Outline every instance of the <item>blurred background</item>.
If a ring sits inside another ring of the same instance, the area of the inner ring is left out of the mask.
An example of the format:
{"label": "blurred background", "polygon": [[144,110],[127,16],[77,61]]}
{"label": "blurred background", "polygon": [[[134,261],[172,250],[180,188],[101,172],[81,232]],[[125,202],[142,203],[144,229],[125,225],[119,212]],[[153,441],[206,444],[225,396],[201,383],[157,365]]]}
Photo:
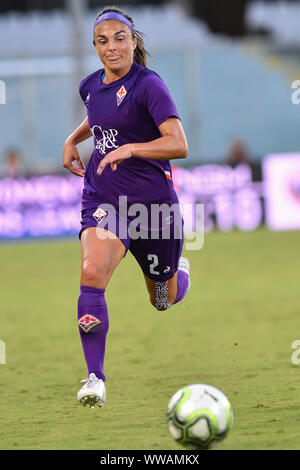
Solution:
{"label": "blurred background", "polygon": [[[147,66],[160,74],[167,84],[179,110],[189,143],[189,158],[173,166],[174,183],[182,204],[205,203],[205,231],[254,230],[263,225],[272,230],[300,229],[300,135],[299,128],[300,106],[300,30],[299,25],[300,1],[214,0],[120,1],[116,4],[126,9],[135,21],[136,28],[144,33],[146,47],[153,57]],[[98,11],[110,4],[91,0],[2,0],[0,7],[0,126],[0,239],[66,235],[74,235],[79,230],[82,181],[61,167],[63,145],[66,138],[85,118],[85,109],[79,97],[78,89],[81,79],[102,66],[92,44],[92,26]],[[92,147],[92,140],[79,146],[83,160],[88,161]],[[186,222],[186,230],[192,230],[197,224],[192,215]]]}
{"label": "blurred background", "polygon": [[[85,119],[85,107],[78,96],[81,79],[102,66],[92,46],[92,30],[97,12],[111,3],[91,0],[0,0],[0,258],[1,310],[0,349],[0,417],[0,448],[8,450],[137,449],[177,450],[180,446],[169,435],[165,417],[167,404],[173,394],[187,384],[204,383],[216,386],[228,396],[234,411],[234,427],[220,448],[225,449],[299,450],[300,435],[299,384],[299,259],[300,197],[300,1],[217,0],[117,1],[135,20],[136,28],[144,33],[146,47],[154,58],[147,64],[164,79],[177,105],[189,143],[188,159],[173,160],[173,180],[180,202],[184,208],[186,241],[183,253],[190,259],[192,288],[185,300],[163,314],[155,310],[147,300],[147,292],[140,269],[133,256],[129,255],[112,278],[106,291],[110,322],[105,368],[108,387],[108,404],[99,414],[76,405],[76,395],[86,371],[76,319],[80,277],[80,244],[78,238],[83,180],[61,167],[64,139]],[[204,204],[205,245],[191,243],[188,232],[202,227],[202,212],[195,211],[198,203]],[[93,141],[79,145],[82,160],[89,161]]]}

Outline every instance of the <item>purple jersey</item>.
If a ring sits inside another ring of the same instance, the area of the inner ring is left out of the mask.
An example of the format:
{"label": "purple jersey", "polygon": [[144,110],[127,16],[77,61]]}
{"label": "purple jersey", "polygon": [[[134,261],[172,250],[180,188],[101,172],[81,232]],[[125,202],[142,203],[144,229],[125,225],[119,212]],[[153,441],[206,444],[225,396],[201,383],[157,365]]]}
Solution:
{"label": "purple jersey", "polygon": [[119,196],[126,195],[128,204],[141,203],[148,205],[154,203],[176,203],[178,200],[172,184],[170,164],[168,160],[154,160],[134,157],[124,160],[114,173],[108,165],[100,177],[97,173],[98,165],[104,156],[115,149],[125,144],[152,141],[162,136],[157,127],[170,117],[179,118],[176,107],[165,84],[155,72],[134,63],[129,72],[122,78],[107,85],[100,79],[104,69],[98,70],[83,80],[80,85],[80,95],[86,106],[89,126],[93,134],[95,147],[87,168],[84,180],[84,187],[82,199],[82,209],[96,207],[100,203],[109,203],[118,206]]}

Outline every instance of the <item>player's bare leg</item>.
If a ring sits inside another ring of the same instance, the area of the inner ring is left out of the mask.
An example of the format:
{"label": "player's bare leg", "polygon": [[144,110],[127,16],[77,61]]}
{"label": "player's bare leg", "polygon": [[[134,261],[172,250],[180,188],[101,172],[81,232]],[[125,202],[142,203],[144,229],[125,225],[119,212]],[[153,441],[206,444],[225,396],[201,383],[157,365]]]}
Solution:
{"label": "player's bare leg", "polygon": [[158,282],[151,279],[146,276],[144,276],[150,299],[151,304],[159,310],[166,310],[172,305],[182,300],[191,287],[190,274],[190,266],[187,258],[181,257],[179,263],[178,271],[174,275],[172,278],[164,282]]}
{"label": "player's bare leg", "polygon": [[84,379],[85,384],[80,390],[77,395],[78,401],[84,406],[88,405],[92,408],[96,405],[101,407],[104,405],[106,397],[105,378],[103,367],[105,354],[106,338],[109,326],[109,320],[107,307],[105,299],[105,290],[114,271],[124,256],[125,252],[125,246],[117,236],[103,229],[94,227],[90,227],[83,231],[81,237],[82,263],[80,286],[80,295],[78,301],[78,324],[83,348],[88,370],[88,379]]}
{"label": "player's bare leg", "polygon": [[122,241],[113,233],[98,227],[91,227],[83,230],[81,237],[81,275],[80,284],[83,285],[104,289],[106,288],[113,273],[117,266],[124,256],[125,252],[125,247]]}

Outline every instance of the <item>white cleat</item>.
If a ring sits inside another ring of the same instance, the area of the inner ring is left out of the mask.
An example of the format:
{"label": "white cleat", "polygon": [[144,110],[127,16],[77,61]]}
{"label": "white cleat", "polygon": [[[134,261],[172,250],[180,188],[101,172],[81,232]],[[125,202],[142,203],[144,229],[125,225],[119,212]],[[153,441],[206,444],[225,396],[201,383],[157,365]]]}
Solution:
{"label": "white cleat", "polygon": [[190,269],[190,264],[188,259],[184,257],[181,257],[179,261],[179,264],[178,269],[184,272],[188,275],[188,285],[187,292],[190,290],[191,286]]}
{"label": "white cleat", "polygon": [[95,374],[91,373],[87,379],[81,380],[81,383],[86,383],[79,391],[77,395],[77,399],[84,407],[88,405],[92,408],[95,406],[103,407],[105,403],[106,397],[106,389],[103,380],[97,378]]}

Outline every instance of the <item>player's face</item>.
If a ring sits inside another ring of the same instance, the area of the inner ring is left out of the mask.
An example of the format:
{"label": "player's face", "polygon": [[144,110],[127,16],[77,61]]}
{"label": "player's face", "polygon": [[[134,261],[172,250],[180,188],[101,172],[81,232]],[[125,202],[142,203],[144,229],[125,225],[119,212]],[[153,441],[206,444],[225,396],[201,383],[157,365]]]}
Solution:
{"label": "player's face", "polygon": [[132,33],[129,27],[123,23],[117,20],[105,20],[96,26],[94,33],[94,40],[96,51],[104,65],[104,68],[114,73],[119,73],[131,67],[133,60],[134,51],[136,46],[136,37],[132,38]]}

